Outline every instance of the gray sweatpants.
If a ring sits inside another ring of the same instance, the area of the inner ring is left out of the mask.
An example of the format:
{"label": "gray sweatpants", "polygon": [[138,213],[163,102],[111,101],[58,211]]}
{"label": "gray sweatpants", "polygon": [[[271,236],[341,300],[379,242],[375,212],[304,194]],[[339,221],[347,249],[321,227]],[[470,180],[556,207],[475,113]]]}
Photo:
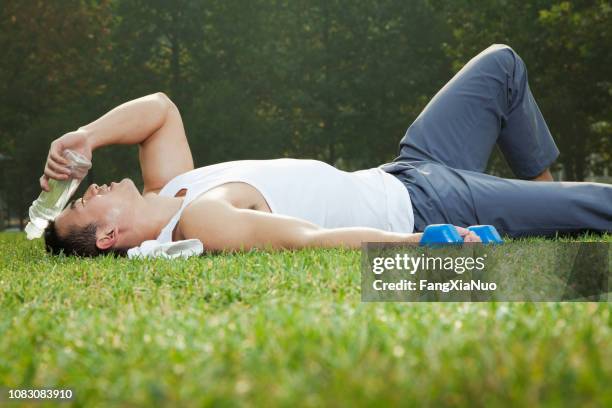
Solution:
{"label": "gray sweatpants", "polygon": [[469,61],[434,97],[409,128],[400,143],[400,155],[392,162],[378,166],[402,181],[407,188],[411,197],[415,219],[415,230],[422,231],[428,224],[449,223],[460,226],[480,224],[492,224],[502,233],[514,237],[536,235],[572,234],[585,231],[612,232],[612,185],[586,182],[538,182],[514,179],[506,179],[483,174],[493,148],[497,143],[516,176],[522,179],[533,178],[545,170],[557,157],[559,152],[529,88],[525,64],[516,52],[506,45],[494,44]]}

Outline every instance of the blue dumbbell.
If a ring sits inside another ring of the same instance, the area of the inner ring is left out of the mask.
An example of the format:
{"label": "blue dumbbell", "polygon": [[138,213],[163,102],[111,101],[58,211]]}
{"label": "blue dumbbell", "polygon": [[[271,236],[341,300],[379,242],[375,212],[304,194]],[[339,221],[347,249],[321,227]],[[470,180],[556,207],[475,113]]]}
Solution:
{"label": "blue dumbbell", "polygon": [[504,243],[500,235],[494,226],[490,225],[474,225],[467,228],[476,234],[480,237],[482,243],[486,244],[488,243],[499,244]]}
{"label": "blue dumbbell", "polygon": [[[426,227],[420,241],[420,245],[449,244],[459,244],[464,242],[454,225],[448,224],[433,224]],[[498,244],[504,242],[494,226],[490,225],[476,225],[468,227],[468,229],[480,237],[482,243],[486,244],[491,243]]]}
{"label": "blue dumbbell", "polygon": [[463,240],[456,228],[450,224],[431,224],[426,227],[420,241],[420,245],[443,244],[443,243],[456,244],[461,244]]}

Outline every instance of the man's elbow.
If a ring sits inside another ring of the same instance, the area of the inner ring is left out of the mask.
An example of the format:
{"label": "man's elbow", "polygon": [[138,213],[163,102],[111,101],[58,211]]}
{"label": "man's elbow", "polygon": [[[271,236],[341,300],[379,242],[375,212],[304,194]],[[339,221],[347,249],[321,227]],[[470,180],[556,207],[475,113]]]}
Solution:
{"label": "man's elbow", "polygon": [[295,233],[291,240],[291,243],[294,248],[301,248],[316,247],[320,246],[321,238],[321,233],[322,229],[316,228],[304,228],[299,231]]}
{"label": "man's elbow", "polygon": [[314,246],[316,241],[315,237],[306,231],[299,230],[295,231],[285,231],[280,234],[276,231],[247,229],[241,231],[234,236],[227,236],[215,243],[217,247],[222,247],[229,250],[237,250],[241,251],[254,249],[271,250],[288,250],[299,249]]}
{"label": "man's elbow", "polygon": [[177,107],[167,94],[161,91],[155,93],[150,95],[159,105],[159,107],[164,111],[162,112],[166,113],[171,109]]}
{"label": "man's elbow", "polygon": [[165,103],[170,103],[171,101],[171,100],[167,94],[162,91],[159,91],[155,93],[152,95]]}

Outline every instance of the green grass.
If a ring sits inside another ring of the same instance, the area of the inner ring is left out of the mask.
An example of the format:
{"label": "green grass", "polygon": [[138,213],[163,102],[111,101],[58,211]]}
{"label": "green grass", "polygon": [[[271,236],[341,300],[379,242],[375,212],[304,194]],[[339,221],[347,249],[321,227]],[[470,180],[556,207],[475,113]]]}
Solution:
{"label": "green grass", "polygon": [[409,406],[612,406],[612,315],[610,303],[360,303],[360,251],[308,250],[272,254],[259,252],[184,260],[134,260],[105,258],[86,260],[45,256],[40,242],[27,242],[22,234],[0,234],[0,385],[13,388],[49,387],[73,389],[76,406],[193,406],[222,405],[340,406],[398,404]]}

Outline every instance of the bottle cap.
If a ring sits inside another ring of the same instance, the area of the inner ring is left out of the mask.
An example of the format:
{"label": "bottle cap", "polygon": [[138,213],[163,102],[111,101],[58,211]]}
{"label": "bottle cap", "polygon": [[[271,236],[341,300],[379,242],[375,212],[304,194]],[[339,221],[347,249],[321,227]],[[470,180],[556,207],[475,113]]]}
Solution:
{"label": "bottle cap", "polygon": [[[43,235],[44,229],[46,226],[42,228],[41,228],[32,222],[31,221],[26,225],[25,230],[27,237],[28,240],[32,240],[38,238],[39,238]],[[48,221],[46,223],[48,226]]]}

